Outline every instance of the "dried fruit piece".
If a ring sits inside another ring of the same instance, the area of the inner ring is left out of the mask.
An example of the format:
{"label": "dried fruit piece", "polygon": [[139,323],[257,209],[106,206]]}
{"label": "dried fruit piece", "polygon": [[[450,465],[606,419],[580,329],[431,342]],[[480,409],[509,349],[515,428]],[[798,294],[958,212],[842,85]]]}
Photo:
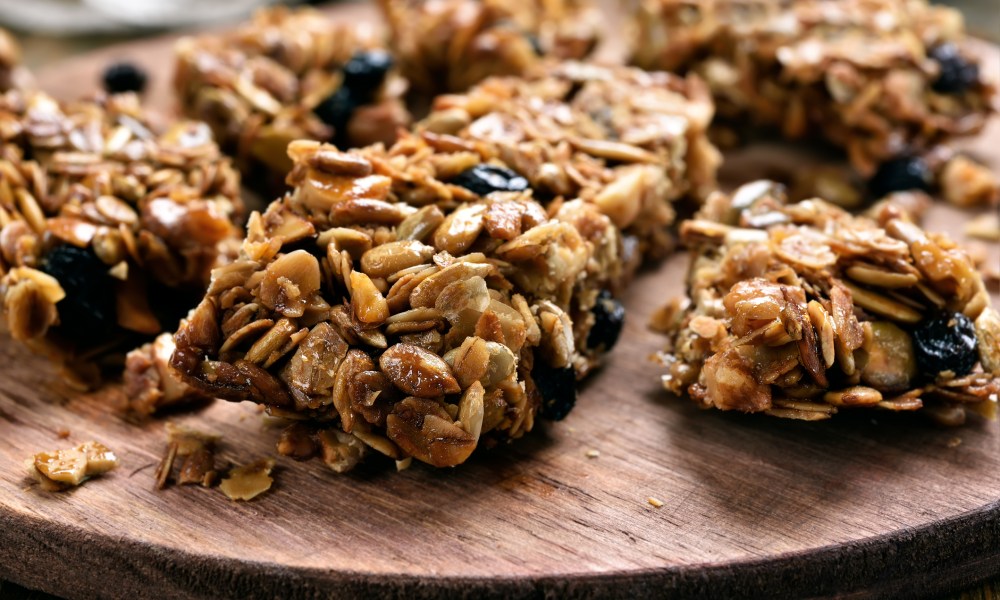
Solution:
{"label": "dried fruit piece", "polygon": [[570,366],[559,368],[552,367],[543,361],[539,361],[534,366],[531,373],[532,380],[541,398],[542,403],[540,413],[544,418],[555,421],[559,421],[565,418],[574,407],[577,399],[576,376],[574,369]]}
{"label": "dried fruit piece", "polygon": [[143,69],[134,63],[126,62],[119,62],[111,65],[106,68],[102,76],[103,87],[108,92],[114,94],[128,92],[133,92],[140,93],[144,91],[147,81],[147,74]]}
{"label": "dried fruit piece", "polygon": [[587,347],[593,349],[601,349],[605,351],[611,350],[617,342],[623,329],[625,317],[625,310],[621,302],[611,296],[610,292],[603,289],[592,311],[595,321],[587,338]]}
{"label": "dried fruit piece", "polygon": [[960,377],[970,373],[979,360],[975,327],[972,321],[962,313],[954,313],[940,316],[921,323],[912,331],[917,364],[920,371],[929,377],[935,377],[948,371],[951,377]]}
{"label": "dried fruit piece", "polygon": [[480,164],[458,174],[450,183],[460,186],[480,196],[485,196],[494,192],[517,192],[526,190],[529,186],[527,179],[511,170],[501,166],[489,164]]}

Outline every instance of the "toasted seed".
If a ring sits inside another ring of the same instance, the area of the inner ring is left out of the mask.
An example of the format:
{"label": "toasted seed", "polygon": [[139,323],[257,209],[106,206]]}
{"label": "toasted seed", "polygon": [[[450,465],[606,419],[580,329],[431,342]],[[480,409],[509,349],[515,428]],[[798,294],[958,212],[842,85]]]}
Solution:
{"label": "toasted seed", "polygon": [[388,277],[398,272],[426,263],[435,253],[435,249],[418,241],[398,241],[379,245],[365,252],[361,257],[361,268],[364,272],[372,277]]}
{"label": "toasted seed", "polygon": [[367,275],[358,271],[352,271],[350,275],[350,282],[351,302],[355,315],[360,322],[371,325],[381,323],[389,317],[389,308],[385,299]]}
{"label": "toasted seed", "polygon": [[460,393],[461,388],[448,365],[442,358],[418,346],[401,343],[390,347],[383,353],[379,360],[380,367],[397,388],[410,395],[422,398],[434,398],[447,394]]}
{"label": "toasted seed", "polygon": [[849,267],[846,270],[847,275],[852,279],[860,283],[890,289],[911,287],[919,281],[919,277],[913,273],[900,273],[877,268],[867,265],[857,264]]}
{"label": "toasted seed", "polygon": [[844,280],[844,285],[851,293],[854,302],[863,308],[885,318],[907,323],[918,323],[922,318],[922,314],[906,305],[882,295],[857,286]]}
{"label": "toasted seed", "polygon": [[855,386],[843,390],[831,391],[824,394],[824,401],[836,406],[863,406],[876,405],[884,399],[879,391],[869,387],[859,386]]}

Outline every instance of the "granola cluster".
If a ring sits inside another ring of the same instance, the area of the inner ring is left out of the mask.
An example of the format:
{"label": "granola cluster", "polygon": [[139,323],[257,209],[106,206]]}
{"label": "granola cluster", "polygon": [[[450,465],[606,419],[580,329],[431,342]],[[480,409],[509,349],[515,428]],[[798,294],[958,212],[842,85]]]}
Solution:
{"label": "granola cluster", "polygon": [[180,327],[172,362],[188,383],[209,394],[232,400],[251,400],[265,405],[272,414],[309,420],[328,464],[339,471],[352,467],[370,447],[399,461],[411,456],[437,467],[463,463],[480,443],[516,438],[531,429],[539,411],[565,412],[569,406],[547,407],[546,393],[572,394],[577,351],[569,308],[581,279],[607,279],[615,268],[618,240],[613,224],[592,205],[576,199],[546,210],[527,189],[480,194],[460,185],[467,171],[485,166],[479,156],[430,136],[405,138],[387,151],[378,146],[344,153],[329,145],[298,140],[289,147],[296,165],[288,180],[294,191],[251,218],[240,259],[215,271],[207,296]]}
{"label": "granola cluster", "polygon": [[737,120],[749,117],[760,123],[779,127],[786,136],[796,138],[820,132],[826,140],[845,148],[854,166],[869,176],[879,163],[903,154],[923,152],[950,137],[979,132],[993,108],[995,88],[982,77],[975,59],[963,48],[964,28],[960,13],[954,9],[930,5],[924,0],[808,0],[791,2],[787,0],[641,0],[634,21],[638,32],[632,52],[632,62],[643,67],[698,73],[710,84],[721,117]]}
{"label": "granola cluster", "polygon": [[91,358],[130,337],[149,336],[173,327],[185,308],[194,304],[208,283],[211,270],[235,256],[242,231],[236,224],[242,216],[238,175],[217,149],[207,125],[180,121],[160,134],[149,126],[134,95],[126,94],[90,101],[61,104],[43,94],[11,91],[0,96],[0,297],[11,336],[57,358]]}
{"label": "granola cluster", "polygon": [[597,44],[601,20],[600,12],[592,0],[380,0],[380,5],[391,30],[390,43],[403,73],[415,88],[427,93],[465,90],[489,76],[519,75],[527,72],[544,57],[563,59],[580,59],[586,57]]}
{"label": "granola cluster", "polygon": [[695,218],[681,225],[682,239],[694,252],[688,280],[689,305],[673,318],[664,387],[677,394],[685,393],[704,407],[811,420],[828,418],[843,407],[871,407],[895,411],[930,410],[948,422],[961,422],[967,409],[993,414],[1000,389],[1000,318],[992,307],[981,278],[966,254],[944,235],[925,232],[888,206],[876,220],[855,216],[817,199],[786,205],[781,188],[765,180],[743,186],[731,196],[714,195]]}
{"label": "granola cluster", "polygon": [[381,142],[392,143],[399,128],[408,125],[410,117],[400,99],[407,85],[394,71],[391,58],[381,47],[374,28],[351,22],[335,20],[313,9],[276,8],[258,11],[250,22],[231,32],[182,39],[178,42],[175,84],[185,114],[208,123],[224,151],[236,157],[240,169],[247,175],[261,166],[280,179],[291,167],[286,151],[288,143],[299,138],[334,142],[339,145],[358,146]]}
{"label": "granola cluster", "polygon": [[523,77],[490,78],[462,95],[442,95],[434,101],[431,114],[417,126],[419,130],[440,134],[489,158],[499,159],[528,179],[537,196],[547,201],[578,198],[598,206],[626,236],[627,261],[644,255],[661,256],[673,246],[669,228],[675,217],[673,203],[683,197],[703,198],[716,187],[716,172],[722,157],[705,135],[713,116],[713,103],[708,90],[698,78],[683,78],[665,73],[568,61],[546,63]]}

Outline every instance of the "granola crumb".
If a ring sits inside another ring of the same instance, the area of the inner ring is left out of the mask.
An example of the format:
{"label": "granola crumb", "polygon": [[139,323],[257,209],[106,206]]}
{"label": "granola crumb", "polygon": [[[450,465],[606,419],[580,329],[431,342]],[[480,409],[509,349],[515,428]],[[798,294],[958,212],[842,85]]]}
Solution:
{"label": "granola crumb", "polygon": [[964,232],[966,236],[989,241],[1000,241],[1000,215],[993,213],[986,213],[969,220],[964,227]]}
{"label": "granola crumb", "polygon": [[269,490],[274,482],[270,474],[275,464],[274,459],[267,458],[258,460],[245,466],[237,467],[230,470],[227,477],[221,483],[219,488],[230,500],[239,500],[248,501]]}
{"label": "granola crumb", "polygon": [[115,454],[105,446],[95,441],[88,441],[73,448],[48,452],[41,452],[25,461],[25,465],[44,490],[52,492],[61,491],[80,485],[93,476],[105,473],[117,467],[120,462]]}
{"label": "granola crumb", "polygon": [[600,457],[600,451],[596,449],[589,449],[591,450],[587,450],[585,454],[587,458],[594,459]]}
{"label": "granola crumb", "polygon": [[948,440],[947,444],[946,444],[948,448],[955,448],[961,445],[963,440],[959,437],[953,437]]}
{"label": "granola crumb", "polygon": [[395,461],[396,468],[397,472],[406,470],[411,467],[412,461],[412,457],[407,457],[404,459]]}
{"label": "granola crumb", "polygon": [[654,497],[648,497],[647,500],[648,503],[655,508],[660,508],[664,506],[664,502]]}
{"label": "granola crumb", "polygon": [[61,427],[56,430],[56,434],[59,439],[65,439],[69,438],[71,434],[70,430],[64,427]]}

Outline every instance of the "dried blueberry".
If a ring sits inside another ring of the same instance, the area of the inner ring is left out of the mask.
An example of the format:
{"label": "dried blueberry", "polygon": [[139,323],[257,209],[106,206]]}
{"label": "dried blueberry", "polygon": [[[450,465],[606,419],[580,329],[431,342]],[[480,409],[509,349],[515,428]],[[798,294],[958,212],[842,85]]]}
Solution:
{"label": "dried blueberry", "polygon": [[92,250],[68,245],[57,247],[48,253],[42,266],[42,270],[57,279],[66,294],[65,298],[57,304],[60,320],[59,330],[71,339],[89,343],[104,340],[116,329],[117,317],[113,282],[108,274],[108,266],[95,255]]}
{"label": "dried blueberry", "polygon": [[383,50],[366,50],[355,53],[352,57],[343,67],[343,87],[348,88],[358,104],[365,104],[371,101],[378,89],[385,80],[387,74],[394,64],[391,55]]}
{"label": "dried blueberry", "polygon": [[924,159],[918,156],[904,156],[887,161],[881,164],[869,183],[870,190],[877,199],[894,192],[916,189],[925,191],[929,191],[933,177],[930,169]]}
{"label": "dried blueberry", "polygon": [[536,55],[541,57],[545,55],[545,51],[538,36],[534,34],[530,33],[524,34],[527,41]]}
{"label": "dried blueberry", "polygon": [[917,365],[921,373],[932,378],[945,371],[951,371],[957,378],[966,375],[972,371],[978,361],[977,340],[973,322],[962,313],[941,315],[918,326],[913,332],[913,339]]}
{"label": "dried blueberry", "polygon": [[587,341],[587,347],[591,349],[602,349],[606,351],[611,350],[619,339],[625,321],[625,310],[622,304],[617,300],[606,290],[602,290],[595,305],[592,310],[594,317],[594,323],[588,334]]}
{"label": "dried blueberry", "polygon": [[450,183],[464,188],[480,196],[484,196],[492,192],[499,191],[517,192],[528,189],[529,185],[527,179],[513,171],[501,166],[486,164],[479,164],[458,174]]}
{"label": "dried blueberry", "polygon": [[540,412],[542,417],[550,420],[557,421],[564,419],[574,407],[576,400],[576,378],[574,369],[570,366],[563,368],[553,368],[543,361],[539,360],[534,364],[531,374],[532,379],[543,401]]}
{"label": "dried blueberry", "polygon": [[315,107],[314,112],[318,118],[326,124],[332,127],[340,139],[336,141],[341,142],[343,137],[346,133],[348,123],[357,105],[349,88],[342,87]]}
{"label": "dried blueberry", "polygon": [[141,93],[145,88],[147,81],[147,74],[138,66],[129,62],[121,62],[113,64],[106,68],[102,77],[104,89],[109,93],[113,94],[131,92]]}
{"label": "dried blueberry", "polygon": [[948,94],[955,94],[963,92],[976,85],[979,80],[979,68],[978,64],[970,62],[960,53],[956,45],[951,43],[945,43],[930,49],[929,56],[939,64],[940,73],[937,79],[932,85],[932,89],[938,92]]}

